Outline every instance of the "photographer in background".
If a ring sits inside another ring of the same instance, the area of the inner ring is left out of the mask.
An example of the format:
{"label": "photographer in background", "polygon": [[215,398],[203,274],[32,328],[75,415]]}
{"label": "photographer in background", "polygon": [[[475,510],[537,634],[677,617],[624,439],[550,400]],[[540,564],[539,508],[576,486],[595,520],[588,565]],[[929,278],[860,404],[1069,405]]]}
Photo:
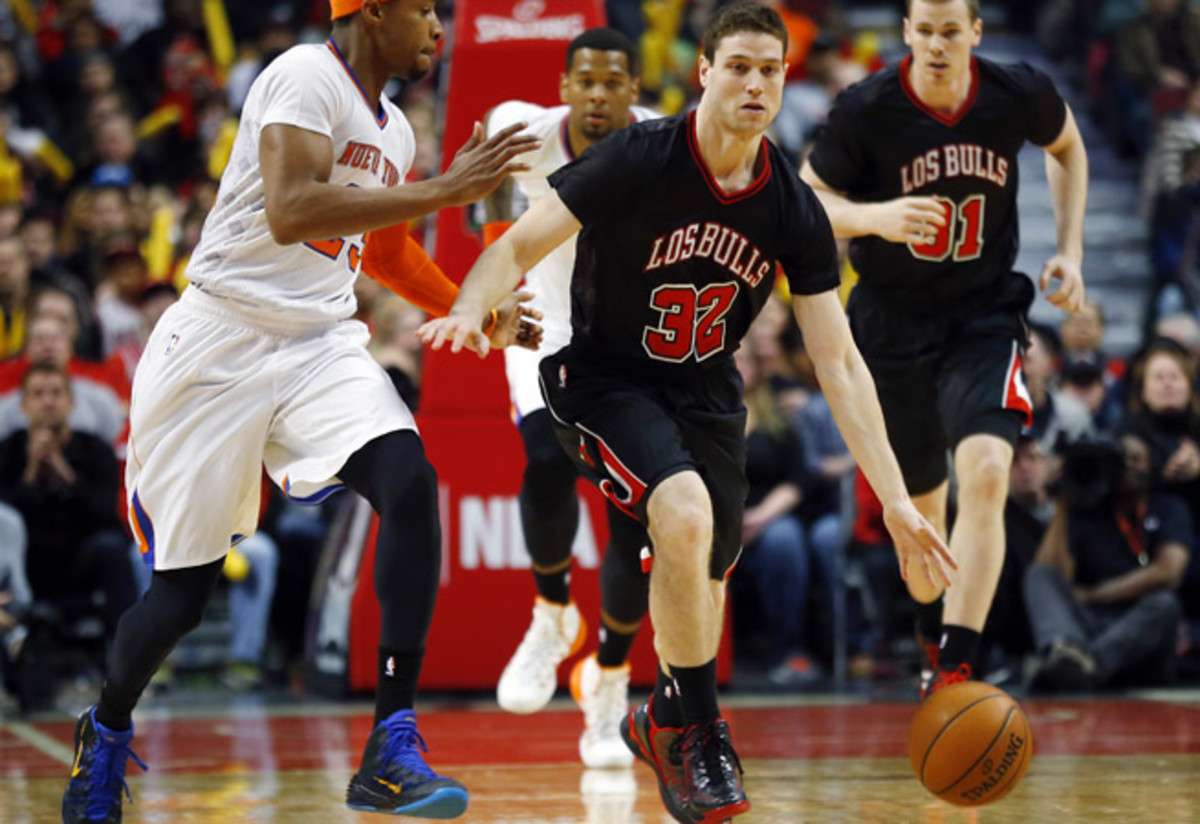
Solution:
{"label": "photographer in background", "polygon": [[1073,691],[1099,688],[1121,674],[1140,673],[1159,683],[1172,675],[1180,603],[1175,594],[1188,561],[1189,514],[1178,498],[1150,493],[1150,453],[1144,441],[1133,434],[1119,440],[1083,438],[1065,446],[1057,509],[1024,580],[1024,593],[1037,650],[1043,657],[1036,686]]}

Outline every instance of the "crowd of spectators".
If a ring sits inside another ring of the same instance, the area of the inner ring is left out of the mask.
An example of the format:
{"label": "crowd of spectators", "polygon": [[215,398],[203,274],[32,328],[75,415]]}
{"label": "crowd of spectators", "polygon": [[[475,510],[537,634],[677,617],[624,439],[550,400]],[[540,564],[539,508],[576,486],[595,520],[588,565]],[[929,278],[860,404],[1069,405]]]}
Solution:
{"label": "crowd of spectators", "polygon": [[[271,59],[295,43],[318,41],[327,32],[328,0],[213,4],[225,13],[205,15],[201,0],[12,0],[0,12],[0,670],[12,690],[41,628],[90,610],[107,637],[119,612],[145,587],[147,574],[124,522],[122,474],[131,379],[149,330],[186,285],[185,267],[213,200],[250,84]],[[1009,551],[986,637],[991,669],[1018,673],[1035,661],[1039,687],[1094,688],[1134,673],[1166,678],[1200,659],[1200,402],[1200,277],[1200,21],[1187,0],[1059,0],[1043,3],[1012,1],[1005,24],[1035,32],[1053,57],[1078,68],[1097,116],[1123,151],[1143,162],[1154,288],[1143,350],[1124,358],[1105,352],[1104,307],[1093,305],[1054,328],[1034,328],[1024,366],[1035,417],[1015,449],[1007,517]],[[851,678],[884,678],[916,666],[911,612],[877,504],[836,429],[785,300],[769,303],[739,354],[750,413],[746,552],[732,583],[739,663],[759,668],[780,688],[807,687],[845,654]],[[318,509],[301,508],[265,484],[261,534],[232,553],[227,572],[232,627],[223,682],[236,690],[261,686],[264,670],[298,681],[311,582],[337,499]],[[813,0],[762,0],[781,11],[791,35],[788,82],[772,138],[798,160],[840,90],[883,65],[879,36],[847,25],[846,9],[863,4]],[[696,38],[721,0],[607,0],[608,19],[642,46],[644,102],[670,115],[696,98]],[[359,316],[373,328],[372,350],[410,407],[418,407],[422,356],[413,333],[421,312],[365,279],[358,290]],[[436,154],[435,74],[422,83],[390,87],[418,134],[414,179],[432,174]],[[1105,501],[1112,519],[1098,521],[1064,481],[1072,444],[1091,444],[1111,482]],[[454,4],[443,0],[438,13],[448,21]]]}

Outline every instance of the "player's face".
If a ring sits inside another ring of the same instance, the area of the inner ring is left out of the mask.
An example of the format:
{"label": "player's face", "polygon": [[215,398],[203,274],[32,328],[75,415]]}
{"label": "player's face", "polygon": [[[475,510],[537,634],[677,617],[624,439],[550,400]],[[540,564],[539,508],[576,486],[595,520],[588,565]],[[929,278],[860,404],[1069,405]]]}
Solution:
{"label": "player's face", "polygon": [[738,134],[760,133],[766,130],[779,110],[787,66],[783,61],[783,43],[776,37],[766,33],[746,31],[731,34],[720,40],[711,63],[702,55],[699,64],[700,81],[706,96],[712,96],[712,111],[725,127]]}
{"label": "player's face", "polygon": [[389,49],[394,61],[389,70],[395,76],[410,80],[421,78],[429,72],[437,46],[444,33],[435,9],[435,0],[393,0],[379,4]]}
{"label": "player's face", "polygon": [[982,20],[972,20],[965,0],[937,3],[926,0],[914,0],[909,18],[904,19],[904,41],[911,48],[915,67],[925,81],[934,85],[948,84],[959,80],[970,71],[970,50],[981,42]]}
{"label": "player's face", "polygon": [[561,77],[560,86],[561,101],[570,107],[569,119],[574,130],[589,140],[596,141],[629,124],[629,109],[636,100],[639,90],[639,81],[630,75],[627,56],[621,52],[583,48],[574,53],[570,70]]}

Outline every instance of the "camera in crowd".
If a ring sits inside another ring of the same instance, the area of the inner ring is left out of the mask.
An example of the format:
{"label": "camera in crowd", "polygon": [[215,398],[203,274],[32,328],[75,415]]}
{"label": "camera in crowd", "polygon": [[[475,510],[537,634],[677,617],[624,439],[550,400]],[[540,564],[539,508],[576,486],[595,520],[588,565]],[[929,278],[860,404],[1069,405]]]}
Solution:
{"label": "camera in crowd", "polygon": [[1054,448],[1061,459],[1061,474],[1053,486],[1053,491],[1063,495],[1068,505],[1083,509],[1096,509],[1112,504],[1116,499],[1125,467],[1124,448],[1120,440],[1103,436],[1083,436],[1070,441],[1061,435]]}

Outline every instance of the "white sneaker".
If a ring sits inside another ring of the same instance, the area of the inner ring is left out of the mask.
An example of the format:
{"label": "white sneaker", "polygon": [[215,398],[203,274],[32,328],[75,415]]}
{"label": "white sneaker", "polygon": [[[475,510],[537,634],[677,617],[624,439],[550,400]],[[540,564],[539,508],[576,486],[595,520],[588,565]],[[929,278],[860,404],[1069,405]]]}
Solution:
{"label": "white sneaker", "polygon": [[579,662],[572,671],[571,682],[572,695],[585,714],[585,729],[579,741],[580,756],[585,766],[592,769],[611,769],[632,767],[634,756],[622,739],[619,728],[621,722],[628,712],[628,691],[631,667],[628,663],[618,668],[602,668],[598,663],[596,655],[592,654]]}
{"label": "white sneaker", "polygon": [[541,710],[553,697],[557,683],[556,669],[567,658],[581,648],[586,638],[586,624],[573,601],[564,606],[549,602],[538,596],[533,609],[533,618],[524,638],[502,673],[497,689],[498,703],[504,710],[519,714],[529,714]]}
{"label": "white sneaker", "polygon": [[637,784],[633,770],[595,770],[587,769],[581,774],[580,793],[585,808],[587,824],[628,824],[632,821],[637,795]]}

